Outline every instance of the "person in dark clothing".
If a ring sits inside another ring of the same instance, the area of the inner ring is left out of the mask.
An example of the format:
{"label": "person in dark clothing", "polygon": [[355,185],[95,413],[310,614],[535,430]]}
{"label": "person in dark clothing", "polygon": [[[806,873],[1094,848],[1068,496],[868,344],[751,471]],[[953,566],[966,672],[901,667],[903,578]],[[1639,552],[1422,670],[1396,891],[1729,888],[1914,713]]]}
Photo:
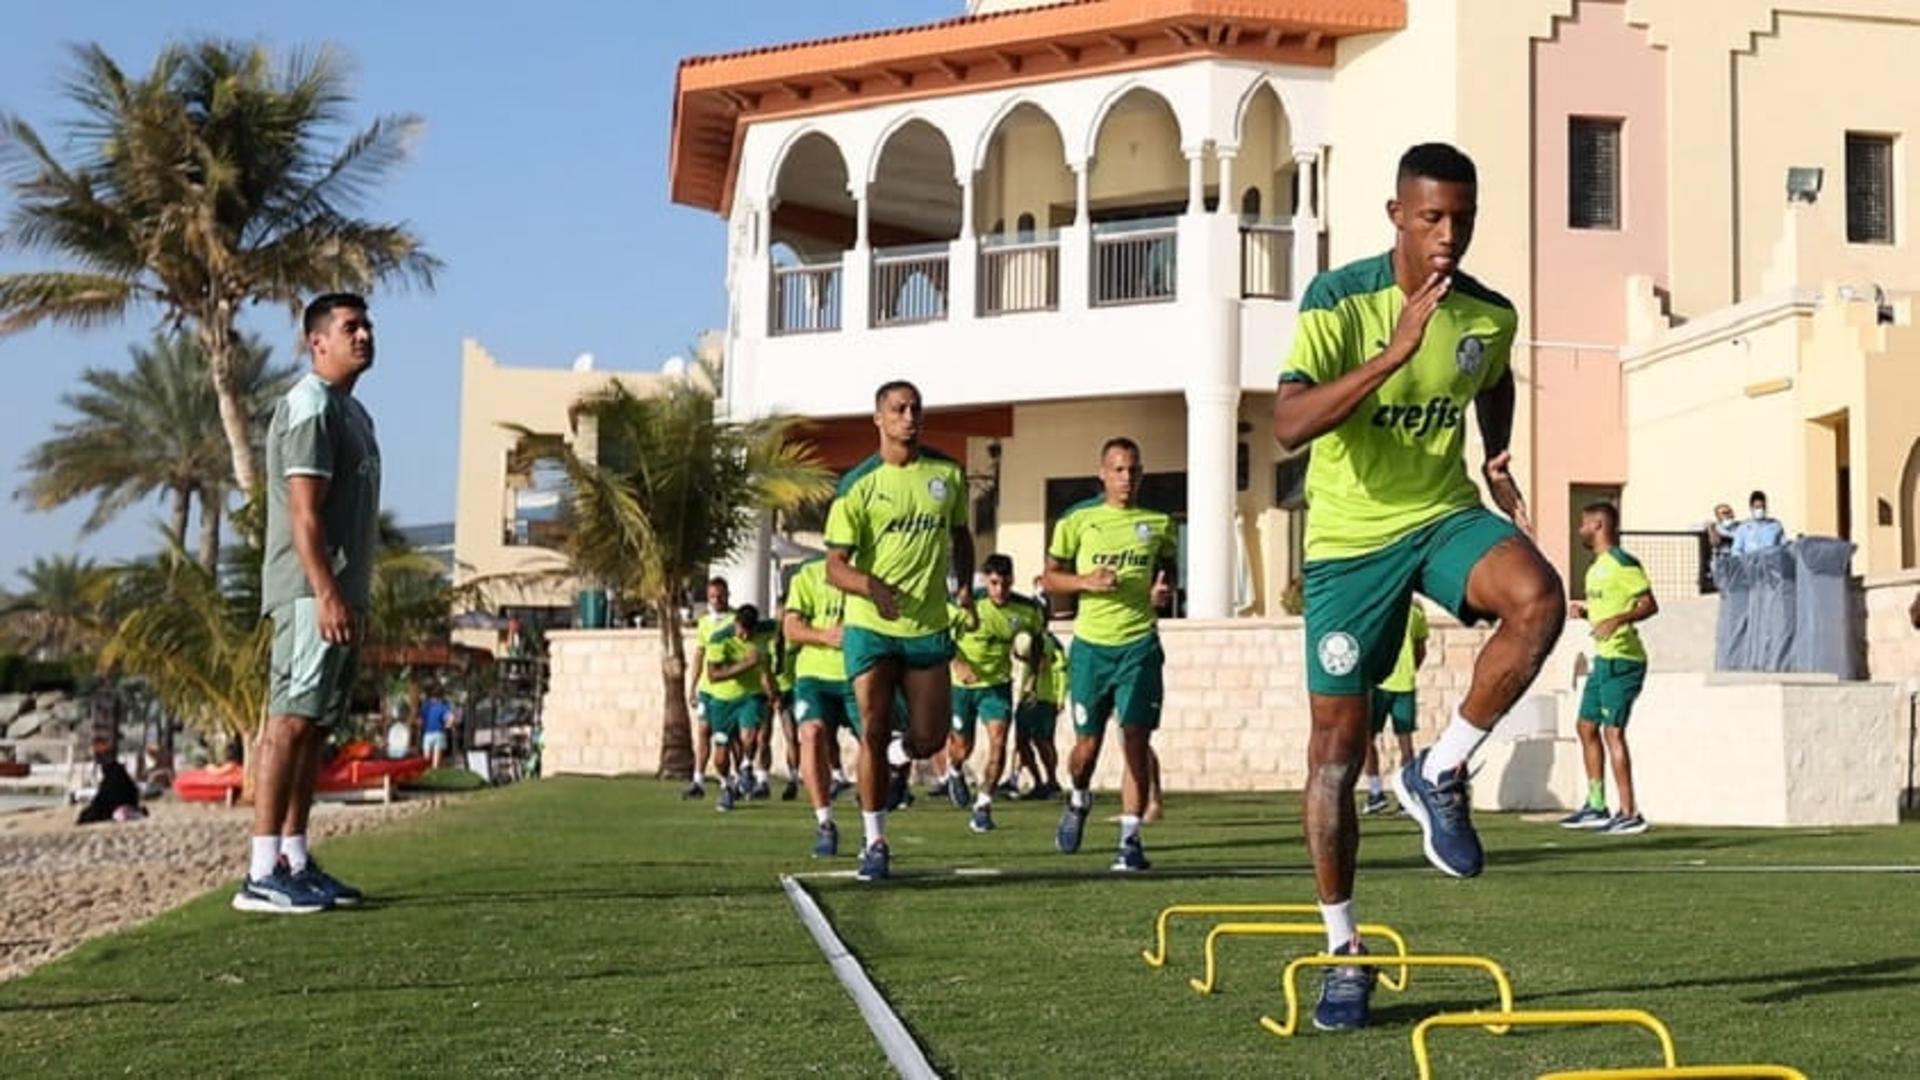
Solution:
{"label": "person in dark clothing", "polygon": [[82,825],[115,820],[131,820],[146,816],[140,806],[139,788],[122,764],[113,755],[111,742],[104,738],[95,738],[92,745],[94,760],[100,772],[100,780],[93,799],[79,814],[78,823]]}

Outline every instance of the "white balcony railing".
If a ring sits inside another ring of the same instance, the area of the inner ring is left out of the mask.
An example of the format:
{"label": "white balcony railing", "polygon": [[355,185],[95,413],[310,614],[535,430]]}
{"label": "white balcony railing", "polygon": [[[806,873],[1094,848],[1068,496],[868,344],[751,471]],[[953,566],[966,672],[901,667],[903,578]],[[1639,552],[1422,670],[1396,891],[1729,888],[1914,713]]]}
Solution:
{"label": "white balcony railing", "polygon": [[944,242],[874,250],[871,286],[872,326],[877,327],[935,321],[947,318],[949,289],[949,244]]}
{"label": "white balcony railing", "polygon": [[1093,228],[1090,304],[1100,306],[1170,301],[1175,298],[1177,285],[1177,218],[1153,218],[1133,221],[1098,223]]}
{"label": "white balcony railing", "polygon": [[842,298],[842,270],[839,261],[830,263],[777,266],[772,269],[770,316],[770,333],[775,336],[840,330],[841,324]]}
{"label": "white balcony railing", "polygon": [[1292,295],[1293,230],[1287,226],[1249,222],[1241,226],[1241,294],[1244,299],[1290,299]]}
{"label": "white balcony railing", "polygon": [[1057,310],[1059,301],[1059,244],[1057,238],[1007,240],[983,237],[980,242],[978,285],[979,313],[984,316],[1024,312]]}

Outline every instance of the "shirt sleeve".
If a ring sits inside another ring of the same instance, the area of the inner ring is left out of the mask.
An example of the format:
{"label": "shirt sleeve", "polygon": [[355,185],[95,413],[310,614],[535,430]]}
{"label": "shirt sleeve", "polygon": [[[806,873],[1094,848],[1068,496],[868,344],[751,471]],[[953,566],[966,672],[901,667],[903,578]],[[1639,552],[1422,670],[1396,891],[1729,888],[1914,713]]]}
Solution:
{"label": "shirt sleeve", "polygon": [[1356,331],[1341,309],[1332,303],[1317,303],[1311,288],[1308,297],[1298,315],[1292,347],[1279,375],[1279,382],[1296,382],[1311,385],[1323,384],[1337,378],[1353,367],[1360,358]]}
{"label": "shirt sleeve", "polygon": [[332,478],[334,471],[331,410],[323,408],[288,425],[279,435],[283,477],[306,476]]}
{"label": "shirt sleeve", "polygon": [[1162,561],[1178,563],[1178,532],[1177,525],[1169,518],[1164,522],[1164,527],[1159,536],[1157,555]]}
{"label": "shirt sleeve", "polygon": [[1503,320],[1499,332],[1488,340],[1481,384],[1482,389],[1494,386],[1510,372],[1511,351],[1517,328],[1516,322],[1509,312],[1509,317]]}
{"label": "shirt sleeve", "polygon": [[1050,558],[1066,563],[1070,566],[1074,565],[1079,545],[1078,530],[1075,514],[1070,513],[1061,518],[1055,525],[1054,534],[1048,552]]}
{"label": "shirt sleeve", "polygon": [[951,488],[948,510],[948,524],[950,528],[965,528],[969,526],[968,488],[965,473],[955,464],[950,469],[951,475],[949,481]]}
{"label": "shirt sleeve", "polygon": [[805,620],[810,622],[814,615],[814,604],[810,573],[805,571],[795,575],[787,596],[785,607],[787,611],[799,614]]}
{"label": "shirt sleeve", "polygon": [[865,536],[866,514],[854,491],[834,499],[829,512],[824,539],[828,546],[853,551],[861,549]]}
{"label": "shirt sleeve", "polygon": [[1621,594],[1631,601],[1652,591],[1651,582],[1643,567],[1636,562],[1628,563],[1624,562],[1616,565],[1613,577],[1618,583]]}

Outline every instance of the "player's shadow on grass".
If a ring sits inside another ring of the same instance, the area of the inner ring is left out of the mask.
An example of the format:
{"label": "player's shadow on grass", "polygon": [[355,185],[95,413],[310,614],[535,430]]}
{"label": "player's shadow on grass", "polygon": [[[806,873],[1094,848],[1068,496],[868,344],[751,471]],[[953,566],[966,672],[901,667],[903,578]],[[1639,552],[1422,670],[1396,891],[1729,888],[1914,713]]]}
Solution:
{"label": "player's shadow on grass", "polygon": [[1920,985],[1920,956],[1884,958],[1855,964],[1800,969],[1790,971],[1690,978],[1654,983],[1640,982],[1527,995],[1528,1001],[1668,990],[1710,989],[1748,986],[1755,987],[1791,984],[1743,999],[1749,1004],[1785,1004],[1814,996],[1839,993],[1881,991]]}

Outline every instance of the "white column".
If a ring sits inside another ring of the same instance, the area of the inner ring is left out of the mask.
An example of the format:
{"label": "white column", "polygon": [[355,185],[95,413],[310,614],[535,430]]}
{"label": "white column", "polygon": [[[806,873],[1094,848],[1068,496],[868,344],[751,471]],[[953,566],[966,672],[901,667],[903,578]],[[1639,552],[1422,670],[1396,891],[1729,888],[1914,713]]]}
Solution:
{"label": "white column", "polygon": [[[1187,489],[1186,616],[1193,618],[1228,618],[1234,613],[1234,525],[1237,427],[1239,390],[1233,384],[1211,384],[1187,389]],[[1212,347],[1225,348],[1229,342],[1210,334]]]}
{"label": "white column", "polygon": [[850,185],[849,192],[855,201],[856,211],[856,232],[854,246],[847,254],[842,273],[843,297],[842,326],[844,330],[864,330],[869,326],[872,301],[870,296],[871,252],[868,239],[869,225],[868,200],[864,186],[856,187]]}
{"label": "white column", "polygon": [[1203,147],[1185,151],[1189,167],[1189,199],[1186,209],[1186,214],[1195,215],[1204,213],[1204,166],[1205,152]]}
{"label": "white column", "polygon": [[1316,148],[1296,148],[1293,154],[1298,180],[1299,202],[1291,222],[1292,234],[1292,296],[1296,301],[1303,296],[1313,277],[1321,271],[1319,239],[1320,218],[1315,208],[1318,201],[1316,185],[1319,154]]}
{"label": "white column", "polygon": [[754,532],[747,542],[723,565],[715,568],[714,572],[728,579],[732,601],[736,606],[751,603],[759,609],[763,617],[770,618],[773,603],[771,566],[772,560],[772,516],[770,512],[761,512],[756,518]]}
{"label": "white column", "polygon": [[1219,195],[1216,210],[1218,214],[1229,217],[1237,217],[1238,209],[1238,201],[1233,182],[1233,167],[1237,152],[1237,147],[1221,147],[1216,151],[1219,163],[1218,184]]}
{"label": "white column", "polygon": [[1059,307],[1061,311],[1084,311],[1089,307],[1091,262],[1090,254],[1091,228],[1089,213],[1089,189],[1090,161],[1070,164],[1075,176],[1075,213],[1073,222],[1059,231]]}
{"label": "white column", "polygon": [[1073,225],[1089,225],[1090,177],[1092,162],[1088,161],[1070,165],[1075,175],[1075,213]]}
{"label": "white column", "polygon": [[971,319],[977,314],[976,301],[978,258],[978,247],[974,229],[974,212],[975,195],[973,174],[969,172],[957,178],[960,184],[962,197],[961,225],[958,239],[949,245],[949,319]]}

